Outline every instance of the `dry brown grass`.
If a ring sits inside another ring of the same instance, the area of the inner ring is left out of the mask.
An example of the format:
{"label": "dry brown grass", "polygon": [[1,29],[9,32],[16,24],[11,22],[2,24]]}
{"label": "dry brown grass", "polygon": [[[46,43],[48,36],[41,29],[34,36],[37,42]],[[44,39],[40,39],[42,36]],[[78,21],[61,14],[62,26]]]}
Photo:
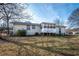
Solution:
{"label": "dry brown grass", "polygon": [[35,36],[31,37],[9,37],[9,40],[12,40],[24,43],[28,43],[33,45],[34,46],[22,45],[24,46],[19,46],[15,44],[11,43],[9,43],[5,42],[0,44],[0,55],[4,55],[2,56],[6,55],[10,56],[21,55],[25,56],[25,55],[29,56],[27,55],[33,56],[39,55],[42,56],[46,55],[44,56],[48,55],[46,56],[57,55],[79,55],[79,49],[78,51],[79,47],[79,36],[67,37],[53,36]]}

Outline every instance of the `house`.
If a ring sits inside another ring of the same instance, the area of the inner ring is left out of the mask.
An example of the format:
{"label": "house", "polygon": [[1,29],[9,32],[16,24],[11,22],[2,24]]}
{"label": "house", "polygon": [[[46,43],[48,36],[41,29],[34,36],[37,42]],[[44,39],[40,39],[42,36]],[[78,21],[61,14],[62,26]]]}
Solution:
{"label": "house", "polygon": [[66,32],[70,35],[79,35],[79,28],[74,28],[72,29],[67,29],[67,31]]}
{"label": "house", "polygon": [[40,24],[33,23],[29,22],[12,22],[13,24],[13,34],[16,34],[17,30],[26,30],[26,35],[31,35],[40,34],[41,30]]}
{"label": "house", "polygon": [[13,34],[16,34],[17,30],[26,30],[26,35],[33,35],[37,34],[46,33],[53,34],[51,33],[55,34],[59,34],[59,27],[61,28],[61,33],[64,34],[65,34],[65,26],[59,26],[57,25],[53,23],[43,22],[39,24],[35,23],[33,23],[26,21],[28,22],[11,22],[13,25]]}

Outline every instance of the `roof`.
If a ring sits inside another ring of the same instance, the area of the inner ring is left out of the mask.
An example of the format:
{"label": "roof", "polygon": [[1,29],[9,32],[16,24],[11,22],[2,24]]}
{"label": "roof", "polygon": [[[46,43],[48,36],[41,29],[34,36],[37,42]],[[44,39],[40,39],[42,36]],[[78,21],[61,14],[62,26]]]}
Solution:
{"label": "roof", "polygon": [[32,23],[28,21],[26,22],[10,22],[16,25],[39,25],[41,24],[33,23]]}
{"label": "roof", "polygon": [[79,31],[79,28],[74,28],[67,31],[74,32]]}
{"label": "roof", "polygon": [[10,23],[22,25],[31,24],[30,22],[12,22]]}
{"label": "roof", "polygon": [[51,24],[55,25],[55,23],[45,22],[40,23],[43,24]]}
{"label": "roof", "polygon": [[55,27],[60,27],[65,28],[67,26],[59,26],[53,23],[43,22],[40,24],[36,23],[32,23],[28,21],[24,22],[10,22],[13,23],[15,25],[36,25],[40,26],[42,24],[49,24],[57,26]]}
{"label": "roof", "polygon": [[67,26],[59,25],[61,26],[54,24],[56,23],[53,23],[43,22],[40,24],[51,24],[56,26],[54,27],[58,27],[65,28]]}
{"label": "roof", "polygon": [[41,24],[35,23],[31,23],[31,25],[38,25],[39,26]]}
{"label": "roof", "polygon": [[67,26],[61,25],[62,26],[57,25],[55,26],[58,27],[65,28]]}

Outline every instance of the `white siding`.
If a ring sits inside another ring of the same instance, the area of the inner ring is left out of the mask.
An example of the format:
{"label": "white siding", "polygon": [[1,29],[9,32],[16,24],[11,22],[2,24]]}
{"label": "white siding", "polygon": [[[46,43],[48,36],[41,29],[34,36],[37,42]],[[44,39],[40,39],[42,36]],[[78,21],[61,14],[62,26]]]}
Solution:
{"label": "white siding", "polygon": [[30,27],[30,30],[25,30],[27,31],[27,35],[35,35],[36,33],[40,34],[41,30],[40,26],[35,25],[35,29],[32,29],[32,24]]}
{"label": "white siding", "polygon": [[[65,34],[66,32],[65,33],[65,28],[61,28],[61,34]],[[56,29],[55,33],[58,34],[59,34],[59,28],[57,26]]]}
{"label": "white siding", "polygon": [[[35,29],[32,28],[33,25],[31,24],[28,26],[30,26],[30,30],[27,30],[27,27],[28,25],[14,25],[13,28],[13,33],[15,34],[17,30],[26,30],[26,34],[29,35],[35,35],[36,33],[40,34],[41,33],[54,33],[59,34],[59,28],[58,27],[52,28],[54,27],[50,28],[44,28],[44,25],[47,25],[48,27],[48,24],[44,24],[38,25],[35,24]],[[61,33],[64,34],[65,32],[65,28],[63,26],[61,29]],[[56,26],[54,25],[52,24],[52,26]],[[41,28],[42,26],[42,30]]]}
{"label": "white siding", "polygon": [[17,30],[26,30],[26,25],[14,25],[13,28],[13,33],[15,34]]}
{"label": "white siding", "polygon": [[56,27],[55,29],[55,33],[58,34],[59,34],[59,28]]}
{"label": "white siding", "polygon": [[61,28],[61,33],[63,34],[67,33],[65,31],[65,28]]}
{"label": "white siding", "polygon": [[[44,28],[44,26],[48,26],[48,24],[41,24],[42,27],[41,32],[44,33],[55,33],[55,28]],[[54,26],[53,24],[52,26]]]}
{"label": "white siding", "polygon": [[55,33],[55,29],[54,28],[50,29],[46,28],[44,28],[40,31],[43,33]]}

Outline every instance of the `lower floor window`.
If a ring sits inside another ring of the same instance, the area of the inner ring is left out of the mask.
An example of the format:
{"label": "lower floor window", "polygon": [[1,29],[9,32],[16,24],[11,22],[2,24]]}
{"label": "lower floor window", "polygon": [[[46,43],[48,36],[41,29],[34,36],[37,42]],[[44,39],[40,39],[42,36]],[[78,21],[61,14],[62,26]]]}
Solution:
{"label": "lower floor window", "polygon": [[30,30],[30,26],[27,26],[27,30]]}

